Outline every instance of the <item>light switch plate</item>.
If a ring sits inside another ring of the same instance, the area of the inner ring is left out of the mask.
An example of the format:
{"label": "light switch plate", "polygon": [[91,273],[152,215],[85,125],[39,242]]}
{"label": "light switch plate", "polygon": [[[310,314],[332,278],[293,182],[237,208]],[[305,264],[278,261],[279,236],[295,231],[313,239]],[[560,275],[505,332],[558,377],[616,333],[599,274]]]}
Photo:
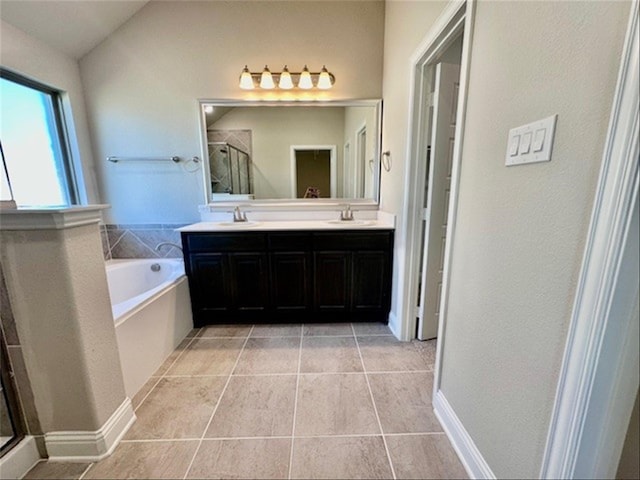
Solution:
{"label": "light switch plate", "polygon": [[[557,118],[557,114],[541,120],[509,130],[507,146],[507,151],[505,157],[505,165],[510,166],[533,163],[550,161]],[[516,155],[511,154],[514,150],[513,143],[519,140],[519,147]]]}

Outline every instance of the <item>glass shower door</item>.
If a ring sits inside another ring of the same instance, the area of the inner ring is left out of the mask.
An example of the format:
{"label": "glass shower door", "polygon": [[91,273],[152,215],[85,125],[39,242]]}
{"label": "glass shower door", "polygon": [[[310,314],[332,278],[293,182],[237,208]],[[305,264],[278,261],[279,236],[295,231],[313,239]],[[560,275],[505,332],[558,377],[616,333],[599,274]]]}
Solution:
{"label": "glass shower door", "polygon": [[4,455],[24,437],[24,430],[21,419],[21,414],[17,400],[16,391],[9,365],[9,360],[4,338],[0,329],[0,351],[1,349],[0,367],[0,458]]}

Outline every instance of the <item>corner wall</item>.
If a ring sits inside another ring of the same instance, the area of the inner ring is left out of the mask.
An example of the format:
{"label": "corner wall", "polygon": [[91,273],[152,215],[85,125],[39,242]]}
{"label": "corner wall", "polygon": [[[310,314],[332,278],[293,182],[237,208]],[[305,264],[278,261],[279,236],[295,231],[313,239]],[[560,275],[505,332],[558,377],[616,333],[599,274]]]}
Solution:
{"label": "corner wall", "polygon": [[[473,41],[455,237],[452,249],[452,261],[440,388],[497,478],[531,478],[538,477],[547,435],[604,144],[629,10],[628,2],[501,2],[478,1]],[[508,129],[557,113],[558,118],[551,162],[506,168],[504,162]]]}

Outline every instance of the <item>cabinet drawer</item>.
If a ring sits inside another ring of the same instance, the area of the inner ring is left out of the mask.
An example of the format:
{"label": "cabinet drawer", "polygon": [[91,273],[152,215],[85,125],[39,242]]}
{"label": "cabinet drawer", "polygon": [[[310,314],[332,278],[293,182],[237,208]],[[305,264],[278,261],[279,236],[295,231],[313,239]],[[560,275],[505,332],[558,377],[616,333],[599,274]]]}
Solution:
{"label": "cabinet drawer", "polygon": [[241,233],[189,234],[183,233],[183,238],[184,244],[190,252],[236,252],[259,251],[264,251],[266,247],[266,235],[262,233]]}
{"label": "cabinet drawer", "polygon": [[305,233],[268,233],[268,243],[270,251],[307,251],[311,249],[312,242],[311,241],[311,234]]}
{"label": "cabinet drawer", "polygon": [[374,232],[369,231],[363,232],[318,233],[314,234],[313,246],[314,250],[386,250],[391,246],[391,234],[385,231],[381,232]]}

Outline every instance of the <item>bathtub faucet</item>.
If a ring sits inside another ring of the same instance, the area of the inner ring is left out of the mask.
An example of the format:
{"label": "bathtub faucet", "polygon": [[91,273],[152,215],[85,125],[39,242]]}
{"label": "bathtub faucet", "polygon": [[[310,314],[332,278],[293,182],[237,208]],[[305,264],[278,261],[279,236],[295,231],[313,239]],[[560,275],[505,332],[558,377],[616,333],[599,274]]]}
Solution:
{"label": "bathtub faucet", "polygon": [[160,242],[155,248],[156,251],[160,251],[160,249],[164,246],[168,246],[176,248],[182,253],[183,253],[182,247],[181,246],[174,243],[168,242]]}

